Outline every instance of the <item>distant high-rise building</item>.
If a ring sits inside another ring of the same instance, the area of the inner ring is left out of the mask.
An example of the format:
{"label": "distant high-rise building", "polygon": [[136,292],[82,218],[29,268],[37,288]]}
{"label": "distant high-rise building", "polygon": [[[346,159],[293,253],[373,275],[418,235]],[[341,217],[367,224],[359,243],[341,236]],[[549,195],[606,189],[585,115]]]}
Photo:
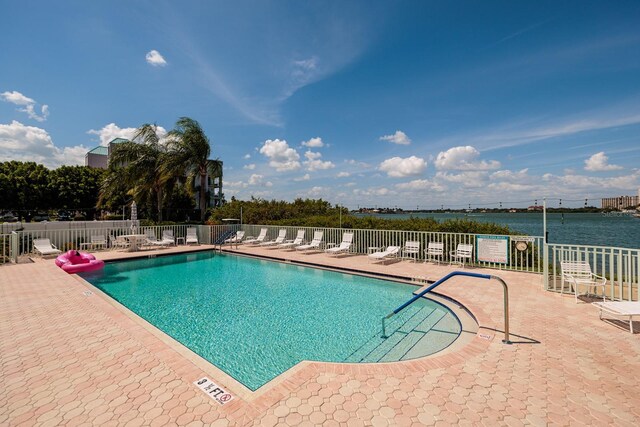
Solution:
{"label": "distant high-rise building", "polygon": [[601,199],[601,207],[604,209],[633,209],[637,207],[640,203],[640,188],[638,191],[638,195],[634,196],[621,196]]}

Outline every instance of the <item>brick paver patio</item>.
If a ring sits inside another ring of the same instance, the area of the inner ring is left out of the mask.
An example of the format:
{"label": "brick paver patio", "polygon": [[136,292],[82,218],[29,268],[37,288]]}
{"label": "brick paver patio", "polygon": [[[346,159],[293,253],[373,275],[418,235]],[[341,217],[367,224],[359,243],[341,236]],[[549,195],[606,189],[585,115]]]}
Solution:
{"label": "brick paver patio", "polygon": [[[459,351],[414,361],[380,364],[345,364],[304,362],[252,393],[230,377],[153,328],[75,276],[67,275],[48,260],[0,267],[0,425],[347,425],[608,425],[635,426],[640,424],[640,335],[599,320],[597,311],[588,304],[575,304],[572,296],[555,294],[542,290],[540,275],[472,269],[468,271],[495,273],[506,280],[510,288],[512,346],[502,344],[502,289],[498,283],[459,277],[438,288],[439,292],[460,302],[476,317],[480,327],[477,337]],[[452,270],[448,267],[404,261],[385,266],[369,264],[365,256],[331,258],[322,254],[307,255],[240,246],[238,251],[332,266],[411,277],[424,275],[434,280]],[[192,383],[205,375],[234,394],[235,399],[223,407],[208,397]],[[103,259],[140,255],[107,252],[97,255]]]}

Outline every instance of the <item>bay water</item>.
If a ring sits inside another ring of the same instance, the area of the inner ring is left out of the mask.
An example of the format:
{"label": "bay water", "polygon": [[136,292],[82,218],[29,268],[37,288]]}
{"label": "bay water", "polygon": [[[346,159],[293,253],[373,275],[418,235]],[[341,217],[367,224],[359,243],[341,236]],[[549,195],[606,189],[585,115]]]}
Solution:
{"label": "bay water", "polygon": [[[555,243],[632,248],[640,248],[640,219],[629,214],[613,212],[614,213],[547,213],[547,227],[549,243]],[[448,219],[466,219],[481,222],[503,225],[518,233],[536,236],[543,236],[543,214],[539,212],[528,212],[526,213],[424,213],[390,214],[355,214],[359,216],[370,215],[386,219],[427,218],[433,218],[441,222]]]}

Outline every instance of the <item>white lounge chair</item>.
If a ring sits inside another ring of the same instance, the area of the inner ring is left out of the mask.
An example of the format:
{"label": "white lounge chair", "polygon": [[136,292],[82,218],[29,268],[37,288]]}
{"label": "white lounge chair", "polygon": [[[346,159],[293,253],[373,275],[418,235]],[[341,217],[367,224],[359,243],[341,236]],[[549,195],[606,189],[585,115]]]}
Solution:
{"label": "white lounge chair", "polygon": [[259,246],[267,246],[278,245],[284,243],[286,236],[287,230],[285,229],[280,229],[277,237],[275,240],[271,241],[264,242],[259,244]]}
{"label": "white lounge chair", "polygon": [[450,252],[450,265],[454,263],[460,264],[464,269],[465,263],[468,259],[469,262],[472,261],[473,245],[469,244],[458,244],[456,250]]}
{"label": "white lounge chair", "polygon": [[352,232],[345,232],[343,235],[342,241],[340,245],[329,248],[324,251],[329,255],[333,255],[335,256],[342,253],[348,253],[351,247],[353,241],[354,233]]}
{"label": "white lounge chair", "polygon": [[315,231],[314,234],[313,240],[308,244],[296,246],[296,250],[305,251],[314,250],[318,250],[322,242],[323,238],[323,231]]}
{"label": "white lounge chair", "polygon": [[633,316],[640,316],[640,301],[610,301],[608,302],[595,302],[591,304],[600,309],[600,319],[603,319],[602,315],[603,311],[609,314],[616,316],[627,317],[629,322],[630,331],[633,335]]}
{"label": "white lounge chair", "polygon": [[598,287],[602,288],[602,293],[603,301],[606,301],[605,292],[606,278],[592,273],[589,263],[584,261],[573,262],[565,261],[561,261],[562,288],[560,293],[564,292],[564,288],[565,282],[569,282],[573,286],[576,303],[578,302],[579,286],[583,285],[588,287],[588,291],[592,287],[596,288]]}
{"label": "white lounge chair", "polygon": [[293,248],[294,248],[302,244],[304,238],[305,232],[305,230],[298,230],[297,235],[295,239],[290,241],[286,241],[283,243],[278,245],[277,247],[282,249]]}
{"label": "white lounge chair", "polygon": [[152,246],[165,246],[165,245],[161,240],[157,238],[156,233],[154,229],[147,229],[145,235],[146,233],[146,238],[142,243],[143,245]]}
{"label": "white lounge chair", "polygon": [[38,239],[34,239],[32,243],[33,243],[33,252],[42,256],[53,255],[61,253],[61,252],[56,246],[52,244],[49,238],[42,238]]}
{"label": "white lounge chair", "polygon": [[266,237],[268,230],[268,228],[261,228],[260,232],[258,236],[254,238],[249,238],[243,242],[246,244],[255,244],[262,243]]}
{"label": "white lounge chair", "polygon": [[186,231],[185,243],[186,245],[191,244],[199,244],[199,242],[197,234],[197,229],[194,227],[188,227]]}
{"label": "white lounge chair", "polygon": [[161,242],[165,245],[170,246],[174,246],[176,243],[175,237],[173,233],[173,230],[169,229],[165,229],[167,230],[163,230]]}
{"label": "white lounge chair", "polygon": [[429,261],[435,262],[439,264],[441,262],[444,255],[444,243],[440,242],[429,242],[426,250],[425,251],[425,263]]}
{"label": "white lounge chair", "polygon": [[382,261],[396,257],[400,249],[400,246],[389,246],[383,251],[374,252],[368,255],[368,258],[370,262]]}
{"label": "white lounge chair", "polygon": [[230,238],[225,240],[224,243],[228,243],[231,244],[236,243],[241,243],[242,239],[243,240],[245,233],[246,232],[242,230],[238,230],[236,233],[236,235]]}
{"label": "white lounge chair", "polygon": [[404,248],[402,250],[404,258],[408,258],[412,259],[415,263],[419,255],[420,251],[420,242],[418,241],[406,241]]}

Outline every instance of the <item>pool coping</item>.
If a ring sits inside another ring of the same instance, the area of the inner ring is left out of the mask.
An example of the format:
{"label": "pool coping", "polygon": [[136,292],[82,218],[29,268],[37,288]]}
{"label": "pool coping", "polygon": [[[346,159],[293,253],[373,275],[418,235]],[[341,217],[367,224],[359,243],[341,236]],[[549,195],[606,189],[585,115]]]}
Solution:
{"label": "pool coping", "polygon": [[[331,372],[339,374],[350,372],[379,374],[402,367],[415,372],[457,364],[485,350],[492,341],[493,336],[479,333],[483,327],[477,319],[487,316],[478,308],[471,309],[458,301],[441,293],[432,293],[443,300],[436,303],[444,305],[454,313],[460,322],[460,316],[452,305],[458,305],[477,325],[475,332],[468,331],[467,337],[463,337],[464,327],[459,337],[448,347],[431,355],[409,360],[390,362],[360,363],[314,361],[304,360],[284,371],[254,391],[161,330],[150,323],[78,275],[71,275],[74,279],[83,284],[98,296],[177,353],[192,363],[239,398],[255,407],[265,409],[271,406],[289,391],[301,385],[318,372]],[[279,260],[274,257],[267,257],[239,252],[223,250],[222,253],[245,257],[327,270],[341,273],[361,275],[367,277],[394,281],[412,285],[419,289],[419,285],[405,276],[374,274],[362,270],[349,268],[345,269],[314,263],[297,262],[292,260]],[[164,254],[160,256],[179,255],[187,253],[211,251],[216,252],[215,249],[206,248],[196,251],[174,252]],[[141,254],[140,256],[128,257],[125,260],[136,260],[155,257]],[[110,259],[114,262],[120,260]]]}

